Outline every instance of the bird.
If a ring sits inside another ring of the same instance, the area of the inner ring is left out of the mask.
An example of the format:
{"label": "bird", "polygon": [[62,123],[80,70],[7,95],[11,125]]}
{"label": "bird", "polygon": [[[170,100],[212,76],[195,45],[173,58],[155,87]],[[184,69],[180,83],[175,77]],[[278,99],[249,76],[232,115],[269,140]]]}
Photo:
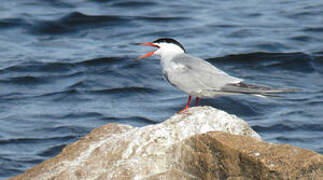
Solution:
{"label": "bird", "polygon": [[250,84],[239,78],[232,76],[216,67],[207,61],[203,59],[187,54],[183,45],[174,39],[170,38],[161,38],[152,42],[134,43],[137,45],[152,46],[158,49],[136,58],[141,59],[153,55],[160,56],[161,58],[160,62],[162,69],[162,73],[165,79],[173,86],[183,91],[189,95],[185,108],[177,112],[182,113],[190,108],[192,97],[195,97],[195,102],[194,106],[198,106],[199,100],[201,98],[209,98],[224,95],[230,95],[245,94],[266,97],[279,97],[278,93],[296,92],[296,89],[278,89],[261,85]]}

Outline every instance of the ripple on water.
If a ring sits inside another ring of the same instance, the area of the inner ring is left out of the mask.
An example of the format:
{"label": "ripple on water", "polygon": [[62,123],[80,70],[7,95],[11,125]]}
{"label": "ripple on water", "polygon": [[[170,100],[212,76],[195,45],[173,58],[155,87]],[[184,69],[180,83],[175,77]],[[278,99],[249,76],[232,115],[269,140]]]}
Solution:
{"label": "ripple on water", "polygon": [[181,41],[190,54],[202,57],[208,57],[210,62],[230,74],[244,79],[248,82],[282,88],[300,88],[300,92],[284,94],[284,98],[261,98],[250,96],[227,96],[200,100],[200,105],[210,105],[243,118],[267,141],[277,143],[286,143],[308,148],[323,153],[322,131],[323,73],[323,51],[321,46],[323,29],[321,21],[322,5],[321,1],[264,1],[260,4],[255,5],[254,1],[247,1],[241,6],[230,1],[210,1],[206,4],[201,1],[147,1],[135,0],[113,1],[100,0],[82,1],[19,1],[2,1],[0,11],[0,179],[13,176],[57,154],[65,145],[78,139],[95,128],[107,123],[120,123],[141,126],[158,123],[163,121],[185,106],[187,98],[184,93],[172,87],[163,80],[159,62],[156,57],[138,61],[134,59],[149,49],[145,47],[135,46],[130,43],[151,41],[163,37],[172,37]]}

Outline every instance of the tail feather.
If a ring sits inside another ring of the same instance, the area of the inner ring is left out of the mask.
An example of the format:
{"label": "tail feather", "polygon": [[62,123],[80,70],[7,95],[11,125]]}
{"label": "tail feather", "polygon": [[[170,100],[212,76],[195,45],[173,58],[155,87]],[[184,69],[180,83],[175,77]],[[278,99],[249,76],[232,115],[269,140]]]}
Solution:
{"label": "tail feather", "polygon": [[298,91],[298,89],[278,89],[265,86],[262,86],[244,83],[245,82],[238,82],[240,83],[228,84],[222,88],[221,88],[220,92],[221,91],[229,93],[248,94],[249,94],[268,97],[282,97],[276,94],[278,93],[289,93]]}

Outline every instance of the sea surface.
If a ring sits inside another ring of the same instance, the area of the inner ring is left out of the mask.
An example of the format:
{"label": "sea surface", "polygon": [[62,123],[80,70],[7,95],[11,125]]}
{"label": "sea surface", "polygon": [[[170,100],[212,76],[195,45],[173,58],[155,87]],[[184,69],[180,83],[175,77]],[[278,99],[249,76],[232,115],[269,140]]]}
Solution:
{"label": "sea surface", "polygon": [[299,92],[286,94],[281,98],[262,98],[244,95],[238,96],[224,96],[211,99],[202,99],[199,104],[212,106],[238,116],[247,121],[267,142],[289,144],[323,153],[323,1],[315,0],[294,1],[290,0],[244,0],[211,1],[201,0],[190,1],[182,0],[147,1],[141,0],[12,0],[0,2],[0,180],[22,173],[33,166],[58,154],[64,146],[79,139],[95,128],[108,123],[123,123],[139,127],[162,122],[186,105],[187,95],[168,84],[162,77],[159,57],[152,57],[136,61],[137,57],[151,51],[152,48],[132,45],[136,42],[150,42],[162,37],[174,38],[182,43],[189,54],[203,58],[232,75],[244,79],[248,82],[280,88],[299,88]]}

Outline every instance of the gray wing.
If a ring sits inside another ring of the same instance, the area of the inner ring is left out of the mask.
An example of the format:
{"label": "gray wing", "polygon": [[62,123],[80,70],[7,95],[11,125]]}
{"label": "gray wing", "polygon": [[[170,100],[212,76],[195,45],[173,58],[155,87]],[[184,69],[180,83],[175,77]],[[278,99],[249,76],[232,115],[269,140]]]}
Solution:
{"label": "gray wing", "polygon": [[222,88],[229,84],[233,84],[241,82],[242,80],[229,75],[226,73],[218,69],[206,61],[202,59],[198,58],[185,54],[180,55],[176,56],[169,62],[169,66],[164,68],[164,74],[167,80],[173,85],[191,95],[196,96],[202,97],[213,96],[218,95]]}
{"label": "gray wing", "polygon": [[297,89],[278,89],[265,86],[249,84],[243,82],[239,82],[239,83],[232,84],[228,84],[223,87],[222,88],[220,91],[224,91],[224,92],[236,94],[248,94],[266,96],[277,97],[281,97],[280,96],[275,94],[278,93],[282,93],[295,92],[299,90]]}
{"label": "gray wing", "polygon": [[173,85],[189,94],[194,96],[205,97],[210,97],[218,95],[229,94],[249,94],[256,95],[265,96],[280,97],[275,93],[282,93],[299,91],[296,89],[277,89],[269,87],[258,85],[249,84],[242,82],[243,80],[229,75],[226,73],[218,69],[206,61],[186,54],[182,54],[177,56],[170,61],[170,65],[164,70],[164,74],[167,80]]}

